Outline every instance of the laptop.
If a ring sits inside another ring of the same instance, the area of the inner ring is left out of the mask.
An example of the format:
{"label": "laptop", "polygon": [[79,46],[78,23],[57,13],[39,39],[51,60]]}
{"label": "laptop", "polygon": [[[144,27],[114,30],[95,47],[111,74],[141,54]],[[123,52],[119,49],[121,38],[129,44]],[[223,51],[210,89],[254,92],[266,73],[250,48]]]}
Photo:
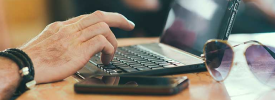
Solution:
{"label": "laptop", "polygon": [[119,47],[116,52],[115,56],[110,65],[103,65],[100,59],[100,53],[97,54],[90,59],[89,63],[87,63],[83,69],[79,70],[76,74],[82,77],[84,76],[93,74],[94,75],[164,75],[181,73],[192,72],[196,71],[205,70],[204,62],[200,56],[203,52],[203,47],[205,42],[210,39],[222,39],[226,40],[231,32],[238,8],[240,0],[175,0],[171,2],[170,10],[171,11],[167,12],[166,22],[163,33],[160,38],[160,43],[155,43],[135,45],[123,47]]}

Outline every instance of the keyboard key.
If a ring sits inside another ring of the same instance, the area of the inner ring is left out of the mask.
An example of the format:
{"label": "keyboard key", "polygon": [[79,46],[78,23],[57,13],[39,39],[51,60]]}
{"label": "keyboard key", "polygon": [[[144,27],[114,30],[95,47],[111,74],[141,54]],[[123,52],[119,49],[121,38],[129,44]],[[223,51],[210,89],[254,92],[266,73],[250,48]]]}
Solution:
{"label": "keyboard key", "polygon": [[130,66],[133,68],[147,68],[144,66]]}
{"label": "keyboard key", "polygon": [[153,60],[155,61],[151,61],[157,63],[162,63],[163,62],[168,63],[163,60]]}
{"label": "keyboard key", "polygon": [[166,63],[162,64],[158,64],[162,66],[171,65],[170,63]]}
{"label": "keyboard key", "polygon": [[123,64],[123,62],[117,61],[113,62],[110,63],[114,64]]}
{"label": "keyboard key", "polygon": [[156,66],[147,66],[150,68],[156,68],[161,67],[163,66],[158,66],[154,65]]}
{"label": "keyboard key", "polygon": [[153,64],[145,64],[145,66],[159,66],[161,65]]}
{"label": "keyboard key", "polygon": [[148,63],[150,61],[138,61],[138,63]]}
{"label": "keyboard key", "polygon": [[126,61],[131,59],[125,58],[117,58],[120,60],[125,60]]}
{"label": "keyboard key", "polygon": [[101,67],[103,69],[116,69],[116,67],[112,65],[105,65],[101,64],[97,66]]}
{"label": "keyboard key", "polygon": [[156,63],[161,65],[162,64],[169,64],[171,63],[163,62],[156,62]]}
{"label": "keyboard key", "polygon": [[133,67],[137,67],[141,66],[144,67],[142,64],[134,64],[129,66]]}
{"label": "keyboard key", "polygon": [[127,67],[129,66],[125,64],[121,65],[123,64],[119,65],[115,65],[113,66],[120,67]]}
{"label": "keyboard key", "polygon": [[115,70],[110,70],[109,73],[119,73]]}
{"label": "keyboard key", "polygon": [[149,61],[141,58],[137,59],[133,59],[134,61],[139,62],[147,62]]}
{"label": "keyboard key", "polygon": [[117,66],[115,67],[122,68],[130,68],[130,66],[126,65],[119,65],[121,66]]}
{"label": "keyboard key", "polygon": [[100,59],[96,57],[92,57],[89,62],[91,62],[91,63],[96,65],[101,64],[103,64]]}
{"label": "keyboard key", "polygon": [[121,68],[125,71],[128,72],[132,72],[139,71],[137,69],[133,68]]}
{"label": "keyboard key", "polygon": [[136,63],[138,62],[132,61],[123,61],[126,63]]}
{"label": "keyboard key", "polygon": [[113,69],[104,69],[105,72],[110,73],[108,72],[113,71]]}
{"label": "keyboard key", "polygon": [[119,73],[110,73],[110,75],[117,75],[121,73]]}
{"label": "keyboard key", "polygon": [[122,62],[116,61],[117,62],[112,62],[112,64],[124,64]]}
{"label": "keyboard key", "polygon": [[158,60],[156,59],[148,59],[146,60],[153,61]]}
{"label": "keyboard key", "polygon": [[152,70],[150,68],[144,67],[142,68],[137,68],[138,70],[143,71],[148,70]]}
{"label": "keyboard key", "polygon": [[155,67],[157,68],[152,68],[152,70],[163,69],[163,67]]}
{"label": "keyboard key", "polygon": [[127,62],[129,60],[118,60],[121,62]]}
{"label": "keyboard key", "polygon": [[124,72],[120,69],[116,69],[113,71],[116,71],[118,73],[122,73]]}
{"label": "keyboard key", "polygon": [[140,63],[125,63],[129,66],[138,64]]}
{"label": "keyboard key", "polygon": [[112,65],[118,66],[122,65],[126,65],[126,64],[121,62],[121,63],[114,64]]}

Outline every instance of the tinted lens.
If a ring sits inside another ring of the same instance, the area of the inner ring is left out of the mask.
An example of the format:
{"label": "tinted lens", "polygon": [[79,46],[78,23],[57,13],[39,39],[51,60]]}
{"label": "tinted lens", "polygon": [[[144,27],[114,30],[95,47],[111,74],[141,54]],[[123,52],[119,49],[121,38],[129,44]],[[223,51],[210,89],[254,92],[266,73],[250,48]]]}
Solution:
{"label": "tinted lens", "polygon": [[247,61],[248,64],[250,69],[256,78],[261,82],[265,84],[274,88],[275,88],[275,57],[272,56],[275,56],[268,52],[275,52],[275,48],[273,47],[265,46],[271,51],[267,52],[269,51],[265,49],[264,46],[258,45],[252,45],[247,49],[245,54]]}
{"label": "tinted lens", "polygon": [[211,42],[207,44],[206,45],[205,50],[206,62],[208,69],[208,70],[214,79],[218,81],[222,81],[223,80],[228,76],[233,59],[233,52],[232,50],[227,44],[219,42]]}

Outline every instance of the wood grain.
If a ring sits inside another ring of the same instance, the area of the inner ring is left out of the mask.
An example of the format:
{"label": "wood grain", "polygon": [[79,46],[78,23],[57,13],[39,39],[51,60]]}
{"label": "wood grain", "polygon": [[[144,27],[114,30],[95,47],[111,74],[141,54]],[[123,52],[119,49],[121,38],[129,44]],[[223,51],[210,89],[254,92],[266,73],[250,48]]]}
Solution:
{"label": "wood grain", "polygon": [[[73,89],[73,85],[78,81],[75,78],[71,77],[59,82],[46,84],[37,85],[34,89],[28,91],[18,98],[20,100],[92,100],[152,100],[231,100],[229,99],[236,100],[274,100],[275,98],[274,94],[275,90],[274,90],[259,83],[247,68],[247,65],[245,65],[242,52],[245,50],[243,46],[235,49],[240,53],[236,53],[238,59],[236,59],[234,64],[233,69],[230,74],[226,81],[222,82],[217,82],[212,79],[208,72],[190,73],[186,74],[172,75],[173,76],[187,76],[190,80],[190,84],[189,88],[185,90],[178,94],[170,96],[144,96],[122,95],[110,95],[102,94],[104,95],[92,94],[76,94]],[[275,32],[274,34],[270,34],[256,35],[239,35],[231,36],[230,40],[239,43],[243,42],[243,41],[252,39],[257,40],[262,40],[265,44],[268,41],[273,41],[269,36],[275,37]],[[119,39],[118,41],[120,46],[132,45],[133,44],[145,43],[158,42],[159,38],[132,38],[130,39]],[[242,36],[242,40],[238,39]],[[263,40],[261,39],[264,37],[266,38]],[[262,38],[256,38],[260,36]],[[272,45],[275,46],[275,44]]]}

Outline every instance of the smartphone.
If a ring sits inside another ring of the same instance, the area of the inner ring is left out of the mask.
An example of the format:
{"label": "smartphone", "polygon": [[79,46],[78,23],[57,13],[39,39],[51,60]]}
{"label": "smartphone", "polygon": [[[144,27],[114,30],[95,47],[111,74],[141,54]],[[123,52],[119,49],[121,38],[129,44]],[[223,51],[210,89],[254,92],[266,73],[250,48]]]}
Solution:
{"label": "smartphone", "polygon": [[89,77],[82,81],[77,83],[74,85],[74,89],[76,93],[86,93],[107,94],[123,94],[142,95],[169,95],[176,94],[187,88],[189,84],[189,80],[186,76],[178,77],[174,77],[146,76],[99,76],[95,77]]}

